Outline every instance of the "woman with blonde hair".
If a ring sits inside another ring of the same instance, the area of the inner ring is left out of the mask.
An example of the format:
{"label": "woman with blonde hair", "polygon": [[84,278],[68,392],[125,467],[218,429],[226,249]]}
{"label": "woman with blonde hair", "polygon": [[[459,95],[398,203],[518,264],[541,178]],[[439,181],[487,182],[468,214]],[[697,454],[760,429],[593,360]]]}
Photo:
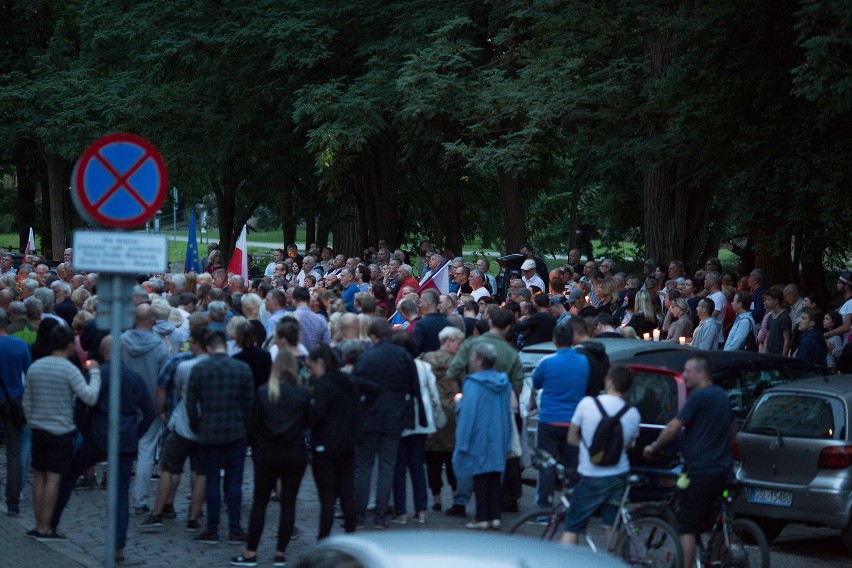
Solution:
{"label": "woman with blonde hair", "polygon": [[85,303],[91,296],[90,292],[81,286],[73,291],[71,295],[71,299],[79,313],[82,310]]}
{"label": "woman with blonde hair", "polygon": [[670,302],[670,312],[674,320],[671,324],[668,331],[668,335],[665,341],[672,342],[678,342],[680,337],[691,338],[693,330],[692,316],[687,299],[680,297]]}
{"label": "woman with blonde hair", "polygon": [[197,276],[195,272],[189,272],[184,274],[186,285],[183,293],[196,294],[197,290]]}
{"label": "woman with blonde hair", "polygon": [[253,502],[250,518],[246,548],[243,553],[231,559],[231,564],[239,566],[255,565],[258,545],[264,528],[266,509],[276,482],[280,480],[280,515],[274,561],[275,565],[282,565],[286,562],[284,554],[294,530],[297,494],[307,465],[307,455],[305,449],[305,431],[313,424],[313,415],[307,390],[296,384],[298,368],[295,357],[288,349],[280,350],[273,364],[268,382],[258,389],[253,408],[248,418],[248,433],[253,452],[255,480]]}
{"label": "woman with blonde hair", "polygon": [[611,278],[607,278],[599,281],[595,288],[595,293],[598,299],[598,303],[596,307],[599,312],[604,312],[612,315],[619,307],[618,289],[615,280]]}

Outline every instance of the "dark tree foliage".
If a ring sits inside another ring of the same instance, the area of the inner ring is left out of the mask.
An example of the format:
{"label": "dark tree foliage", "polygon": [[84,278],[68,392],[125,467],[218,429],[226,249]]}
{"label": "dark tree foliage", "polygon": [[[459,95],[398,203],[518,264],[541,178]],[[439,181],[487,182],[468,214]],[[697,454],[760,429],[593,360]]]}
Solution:
{"label": "dark tree foliage", "polygon": [[[717,251],[720,237],[748,233],[772,281],[800,280],[808,289],[818,286],[825,265],[837,265],[852,249],[848,230],[852,93],[852,11],[843,0],[661,1],[574,2],[565,0],[355,2],[278,0],[155,2],[0,0],[0,162],[18,172],[20,218],[50,234],[53,250],[63,245],[77,220],[70,213],[66,192],[71,165],[88,143],[109,131],[131,130],[151,139],[166,155],[172,182],[190,205],[211,194],[216,202],[223,249],[230,251],[241,226],[260,203],[280,214],[283,240],[294,241],[296,223],[305,222],[309,238],[324,241],[329,234],[338,250],[353,255],[384,237],[396,245],[425,237],[458,253],[469,239],[512,252],[529,239],[541,250],[563,253],[576,242],[578,229],[601,235],[607,247],[628,235],[638,238],[643,252],[664,261],[678,259],[695,268]],[[36,195],[43,195],[41,215],[35,209]]]}

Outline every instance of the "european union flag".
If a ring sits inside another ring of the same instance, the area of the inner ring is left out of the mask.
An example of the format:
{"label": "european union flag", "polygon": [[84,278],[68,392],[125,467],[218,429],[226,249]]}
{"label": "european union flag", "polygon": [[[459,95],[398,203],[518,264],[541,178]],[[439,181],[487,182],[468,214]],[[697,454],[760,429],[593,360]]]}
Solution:
{"label": "european union flag", "polygon": [[197,241],[196,236],[196,222],[195,211],[193,210],[191,215],[188,233],[188,237],[185,261],[185,272],[195,271],[197,274],[201,271],[200,266]]}

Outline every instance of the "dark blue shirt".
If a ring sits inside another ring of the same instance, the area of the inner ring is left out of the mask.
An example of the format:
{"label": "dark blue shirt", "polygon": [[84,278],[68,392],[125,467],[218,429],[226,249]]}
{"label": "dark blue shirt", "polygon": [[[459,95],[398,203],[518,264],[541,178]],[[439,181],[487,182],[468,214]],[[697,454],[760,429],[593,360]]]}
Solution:
{"label": "dark blue shirt", "polygon": [[704,388],[693,390],[677,417],[685,426],[683,453],[686,461],[686,472],[701,474],[724,474],[730,472],[734,464],[730,451],[730,429],[733,419],[727,394],[725,390],[715,384]]}

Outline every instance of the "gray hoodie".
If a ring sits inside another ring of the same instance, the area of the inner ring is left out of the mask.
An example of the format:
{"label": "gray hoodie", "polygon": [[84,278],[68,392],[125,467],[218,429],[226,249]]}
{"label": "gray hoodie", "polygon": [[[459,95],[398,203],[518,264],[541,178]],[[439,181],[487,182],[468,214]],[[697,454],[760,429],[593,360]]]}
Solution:
{"label": "gray hoodie", "polygon": [[131,329],[123,333],[121,337],[122,353],[122,360],[135,371],[141,375],[153,397],[159,372],[168,355],[168,350],[160,335],[152,331],[140,329]]}

